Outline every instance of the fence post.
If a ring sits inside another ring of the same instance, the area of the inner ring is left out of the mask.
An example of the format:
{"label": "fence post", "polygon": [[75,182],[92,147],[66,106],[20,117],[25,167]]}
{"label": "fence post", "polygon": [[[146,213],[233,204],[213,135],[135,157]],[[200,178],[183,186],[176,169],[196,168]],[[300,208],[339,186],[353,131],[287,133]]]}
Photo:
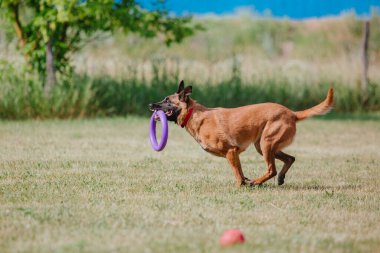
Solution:
{"label": "fence post", "polygon": [[370,20],[369,22],[368,20],[364,22],[363,27],[363,33],[361,50],[362,70],[361,84],[362,102],[363,104],[367,104],[369,95],[368,92],[368,84],[369,86],[368,79],[368,43],[370,32]]}

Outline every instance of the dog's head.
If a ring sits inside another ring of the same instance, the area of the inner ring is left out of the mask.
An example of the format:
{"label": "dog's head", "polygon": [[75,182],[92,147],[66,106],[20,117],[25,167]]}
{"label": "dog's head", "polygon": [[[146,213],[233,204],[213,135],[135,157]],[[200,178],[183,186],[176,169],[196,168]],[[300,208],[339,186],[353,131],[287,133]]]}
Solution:
{"label": "dog's head", "polygon": [[164,98],[162,101],[155,103],[149,104],[149,109],[152,111],[162,110],[166,115],[168,120],[177,123],[178,118],[183,110],[187,110],[188,105],[190,100],[190,95],[192,92],[192,86],[189,86],[185,87],[183,81],[181,81],[178,88],[177,92]]}

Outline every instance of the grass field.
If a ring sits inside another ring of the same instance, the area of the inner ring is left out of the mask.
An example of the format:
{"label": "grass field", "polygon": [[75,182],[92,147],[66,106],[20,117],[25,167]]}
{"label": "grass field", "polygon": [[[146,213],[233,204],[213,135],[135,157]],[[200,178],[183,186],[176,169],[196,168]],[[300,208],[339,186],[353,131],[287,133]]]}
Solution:
{"label": "grass field", "polygon": [[[0,252],[253,252],[380,252],[380,196],[379,175],[380,121],[321,120],[310,120],[298,123],[298,133],[295,142],[286,150],[296,156],[296,161],[289,173],[284,186],[278,187],[273,180],[258,188],[235,188],[233,174],[225,160],[206,154],[184,130],[171,124],[168,144],[164,152],[158,153],[151,150],[147,134],[148,119],[130,117],[126,118],[65,121],[44,121],[0,122]],[[242,164],[246,175],[251,178],[264,174],[264,164],[261,157],[251,148],[242,157]],[[239,228],[246,234],[246,244],[224,249],[219,248],[218,240],[223,231],[231,228]]]}

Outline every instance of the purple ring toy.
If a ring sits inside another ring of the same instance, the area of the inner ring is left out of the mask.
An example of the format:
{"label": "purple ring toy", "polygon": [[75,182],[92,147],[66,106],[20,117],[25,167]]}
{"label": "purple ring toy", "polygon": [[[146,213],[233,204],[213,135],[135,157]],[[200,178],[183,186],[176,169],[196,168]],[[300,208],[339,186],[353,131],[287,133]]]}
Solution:
{"label": "purple ring toy", "polygon": [[[166,116],[164,112],[162,111],[155,111],[152,115],[150,122],[149,130],[150,140],[152,148],[156,151],[160,151],[163,150],[166,145],[168,137],[168,124]],[[157,143],[156,130],[156,123],[155,118],[156,114],[159,117],[162,125],[162,135],[161,140],[159,144]]]}

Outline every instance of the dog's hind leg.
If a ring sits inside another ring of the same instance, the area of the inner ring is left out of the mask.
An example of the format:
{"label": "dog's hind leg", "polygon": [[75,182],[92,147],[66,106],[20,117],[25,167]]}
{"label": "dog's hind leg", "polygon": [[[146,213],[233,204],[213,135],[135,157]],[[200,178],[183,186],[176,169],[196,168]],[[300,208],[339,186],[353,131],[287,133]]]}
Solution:
{"label": "dog's hind leg", "polygon": [[237,187],[241,187],[240,186],[245,184],[245,179],[244,175],[242,171],[241,165],[238,152],[237,153],[237,148],[232,148],[228,150],[226,154],[226,157],[233,171],[236,181],[236,182]]}
{"label": "dog's hind leg", "polygon": [[[278,172],[278,185],[280,185],[284,184],[285,175],[291,166],[294,162],[295,161],[295,157],[292,156],[285,153],[281,151],[280,151],[275,154],[275,158],[283,162],[284,164],[280,172],[279,174]],[[254,143],[254,144],[257,151],[260,155],[263,155],[259,142],[260,141],[258,141]]]}
{"label": "dog's hind leg", "polygon": [[284,166],[285,170],[282,170],[283,174],[281,174],[281,183],[284,179],[284,175],[289,168],[291,164],[291,157],[287,155],[282,154],[286,154],[280,151],[291,143],[295,134],[295,123],[289,122],[278,121],[276,122],[267,123],[265,127],[259,143],[256,140],[255,146],[258,152],[263,155],[265,162],[267,166],[267,173],[263,176],[255,180],[251,181],[251,185],[256,185],[261,184],[271,178],[277,175],[275,164],[275,158],[279,159],[282,158],[286,161],[286,166]]}
{"label": "dog's hind leg", "polygon": [[280,185],[284,184],[285,175],[291,166],[294,162],[295,161],[295,157],[292,156],[285,153],[281,151],[280,151],[275,154],[275,158],[280,160],[285,163],[284,164],[283,167],[278,175],[278,185]]}
{"label": "dog's hind leg", "polygon": [[263,155],[265,162],[267,166],[267,173],[263,176],[257,179],[251,181],[250,185],[259,185],[263,183],[273,177],[277,174],[275,163],[275,156],[270,142],[266,142],[266,141],[262,139],[259,146],[258,147],[255,142],[255,145],[255,146],[258,152]]}

